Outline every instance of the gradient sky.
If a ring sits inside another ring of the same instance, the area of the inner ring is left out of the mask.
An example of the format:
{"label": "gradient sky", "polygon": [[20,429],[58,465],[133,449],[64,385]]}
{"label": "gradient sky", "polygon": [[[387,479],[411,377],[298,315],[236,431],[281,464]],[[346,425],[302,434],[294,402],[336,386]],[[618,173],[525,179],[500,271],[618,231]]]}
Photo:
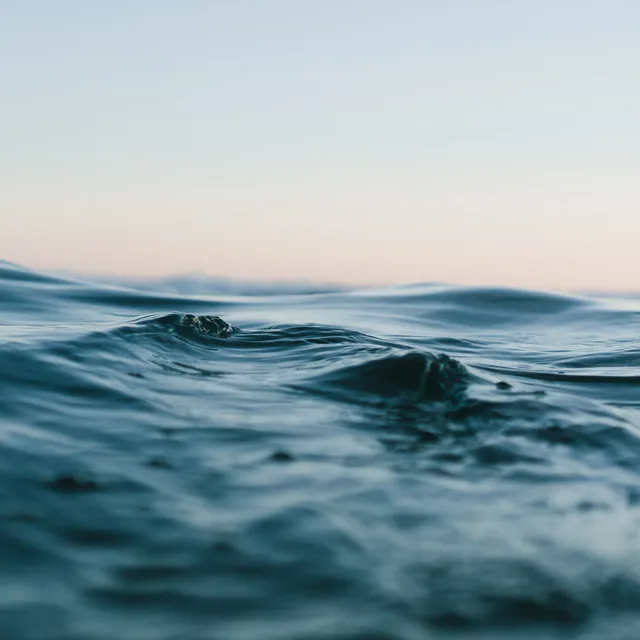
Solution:
{"label": "gradient sky", "polygon": [[437,281],[559,289],[640,289],[640,3],[635,0],[180,0],[0,0],[0,257],[38,269],[66,269],[94,273],[158,275],[196,271],[240,278],[366,283]]}

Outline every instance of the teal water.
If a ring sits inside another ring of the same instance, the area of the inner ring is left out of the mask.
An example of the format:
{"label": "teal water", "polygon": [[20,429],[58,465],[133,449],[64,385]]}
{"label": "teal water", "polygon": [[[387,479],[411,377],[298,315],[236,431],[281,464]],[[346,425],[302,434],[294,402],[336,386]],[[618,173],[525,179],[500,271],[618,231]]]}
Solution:
{"label": "teal water", "polygon": [[270,287],[235,289],[205,279],[121,284],[89,283],[40,274],[6,263],[0,263],[0,637],[21,640],[410,640],[430,638],[638,638],[640,628],[640,300],[431,285],[339,291]]}

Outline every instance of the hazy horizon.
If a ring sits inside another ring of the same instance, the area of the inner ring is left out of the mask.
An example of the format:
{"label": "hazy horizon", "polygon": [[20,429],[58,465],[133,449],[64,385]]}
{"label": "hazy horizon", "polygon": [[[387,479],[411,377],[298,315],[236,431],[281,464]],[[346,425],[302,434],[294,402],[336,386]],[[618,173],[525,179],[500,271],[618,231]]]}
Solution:
{"label": "hazy horizon", "polygon": [[530,4],[503,1],[440,3],[415,0],[306,3],[283,0],[231,4],[199,1],[91,4],[70,0],[53,3],[30,0],[0,7],[0,75],[7,98],[0,106],[4,130],[0,166],[0,257],[34,269],[112,276],[153,277],[196,273],[248,281],[296,281],[354,285],[436,282],[558,290],[637,291],[637,239],[640,235],[640,148],[637,128],[640,88],[634,77],[640,46],[636,35],[640,6],[626,1],[581,3],[576,0]]}

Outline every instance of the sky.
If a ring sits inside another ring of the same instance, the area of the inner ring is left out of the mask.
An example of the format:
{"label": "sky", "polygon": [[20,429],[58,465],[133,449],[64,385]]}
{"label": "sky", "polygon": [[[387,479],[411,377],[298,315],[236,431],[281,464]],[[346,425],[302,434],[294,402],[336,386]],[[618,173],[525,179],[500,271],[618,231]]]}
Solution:
{"label": "sky", "polygon": [[55,0],[0,0],[0,257],[40,270],[71,270],[83,273],[152,276],[197,272],[242,279],[364,284],[443,282],[565,290],[640,290],[640,3],[635,0],[293,0]]}

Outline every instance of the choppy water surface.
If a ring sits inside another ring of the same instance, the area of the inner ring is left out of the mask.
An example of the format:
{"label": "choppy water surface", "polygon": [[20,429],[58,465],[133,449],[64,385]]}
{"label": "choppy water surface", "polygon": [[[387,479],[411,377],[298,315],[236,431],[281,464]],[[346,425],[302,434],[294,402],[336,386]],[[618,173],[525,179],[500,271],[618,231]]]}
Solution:
{"label": "choppy water surface", "polygon": [[138,289],[63,280],[0,262],[0,637],[21,640],[415,640],[429,638],[537,638],[634,639],[640,637],[640,300],[564,296],[516,290],[421,286],[342,292],[215,292],[193,295],[193,283],[155,283]]}

